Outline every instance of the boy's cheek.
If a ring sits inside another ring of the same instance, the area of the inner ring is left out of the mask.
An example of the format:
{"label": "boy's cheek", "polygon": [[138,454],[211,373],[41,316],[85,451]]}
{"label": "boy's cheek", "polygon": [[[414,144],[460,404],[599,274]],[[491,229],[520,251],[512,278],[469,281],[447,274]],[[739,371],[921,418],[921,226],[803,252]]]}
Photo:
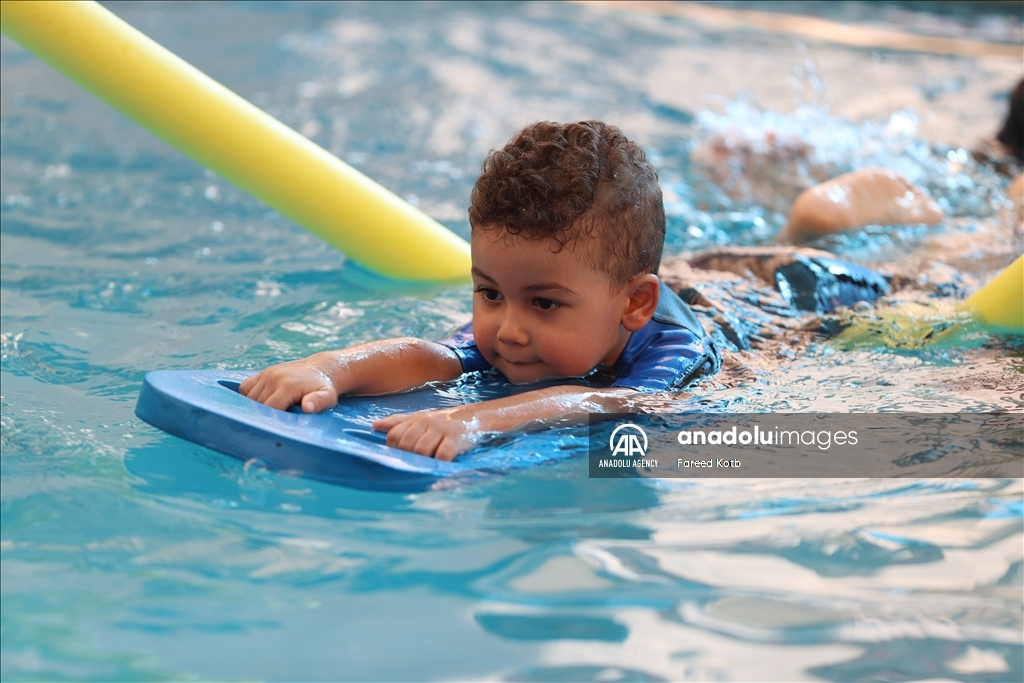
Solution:
{"label": "boy's cheek", "polygon": [[594,348],[593,340],[580,338],[577,334],[555,339],[549,339],[541,353],[546,363],[556,375],[569,377],[584,376],[594,369],[601,361],[603,354],[599,353],[600,349]]}
{"label": "boy's cheek", "polygon": [[484,320],[480,320],[474,315],[473,330],[474,339],[478,348],[487,360],[493,364],[494,352],[493,354],[494,342],[494,338],[496,334],[496,330]]}
{"label": "boy's cheek", "polygon": [[494,347],[489,338],[483,337],[479,337],[474,334],[477,347],[485,360],[493,366],[497,358],[496,354],[494,352]]}

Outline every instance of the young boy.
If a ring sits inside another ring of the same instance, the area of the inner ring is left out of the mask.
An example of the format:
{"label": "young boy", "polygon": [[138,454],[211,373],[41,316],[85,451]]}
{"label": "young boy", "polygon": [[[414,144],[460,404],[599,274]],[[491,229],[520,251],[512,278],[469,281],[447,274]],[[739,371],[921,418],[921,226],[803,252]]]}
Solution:
{"label": "young boy", "polygon": [[335,407],[339,396],[393,393],[479,371],[498,372],[514,385],[561,378],[567,380],[510,397],[452,408],[393,415],[373,423],[374,428],[388,432],[387,445],[449,461],[472,446],[481,433],[507,431],[535,421],[620,409],[635,392],[678,389],[699,374],[718,370],[719,355],[690,309],[657,278],[665,234],[665,215],[657,175],[640,148],[613,126],[594,121],[566,124],[542,122],[525,127],[503,149],[490,153],[472,193],[470,212],[473,291],[473,323],[442,343],[406,337],[369,343],[274,366],[245,380],[239,389],[245,396],[282,410],[298,403],[307,414]]}

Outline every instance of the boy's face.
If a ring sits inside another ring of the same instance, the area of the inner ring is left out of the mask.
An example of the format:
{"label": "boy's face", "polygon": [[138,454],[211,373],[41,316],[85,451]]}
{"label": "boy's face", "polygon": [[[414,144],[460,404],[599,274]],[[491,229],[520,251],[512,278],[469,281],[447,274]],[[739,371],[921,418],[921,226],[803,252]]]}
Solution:
{"label": "boy's face", "polygon": [[473,310],[473,332],[478,347],[484,357],[513,383],[524,383],[547,378],[584,376],[599,364],[613,365],[630,337],[622,323],[630,298],[627,285],[610,292],[608,275],[595,271],[588,261],[582,242],[571,243],[555,254],[552,250],[558,246],[552,239],[530,240],[496,231],[476,229],[471,240],[474,291]]}

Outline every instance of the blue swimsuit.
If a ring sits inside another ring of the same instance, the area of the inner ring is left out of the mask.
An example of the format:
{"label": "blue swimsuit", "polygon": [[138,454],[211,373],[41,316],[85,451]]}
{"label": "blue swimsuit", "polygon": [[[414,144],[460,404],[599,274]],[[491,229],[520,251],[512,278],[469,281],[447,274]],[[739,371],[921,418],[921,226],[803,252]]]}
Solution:
{"label": "blue swimsuit", "polygon": [[[646,392],[672,391],[680,389],[697,376],[717,372],[721,362],[718,350],[705,332],[691,309],[665,284],[661,282],[658,305],[651,320],[639,331],[632,333],[614,368],[600,366],[586,376],[587,383],[601,386],[624,387]],[[438,342],[454,350],[461,362],[464,372],[497,371],[488,363],[479,350],[472,333],[472,325],[468,324],[448,339]]]}

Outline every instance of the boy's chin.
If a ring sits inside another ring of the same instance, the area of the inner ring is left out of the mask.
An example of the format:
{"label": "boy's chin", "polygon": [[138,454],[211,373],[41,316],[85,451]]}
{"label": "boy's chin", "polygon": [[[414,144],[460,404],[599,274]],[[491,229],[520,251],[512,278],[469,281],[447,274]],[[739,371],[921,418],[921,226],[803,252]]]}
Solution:
{"label": "boy's chin", "polygon": [[527,385],[556,378],[552,375],[548,374],[529,373],[503,372],[504,375],[508,382],[514,385]]}
{"label": "boy's chin", "polygon": [[492,364],[500,371],[511,384],[518,385],[522,385],[529,384],[549,379],[553,377],[549,370],[541,364],[537,363],[523,364],[515,364],[500,360]]}
{"label": "boy's chin", "polygon": [[570,379],[579,375],[568,375],[556,373],[549,368],[543,366],[537,367],[511,365],[506,363],[503,368],[496,366],[510,383],[514,385],[526,385],[563,379]]}

